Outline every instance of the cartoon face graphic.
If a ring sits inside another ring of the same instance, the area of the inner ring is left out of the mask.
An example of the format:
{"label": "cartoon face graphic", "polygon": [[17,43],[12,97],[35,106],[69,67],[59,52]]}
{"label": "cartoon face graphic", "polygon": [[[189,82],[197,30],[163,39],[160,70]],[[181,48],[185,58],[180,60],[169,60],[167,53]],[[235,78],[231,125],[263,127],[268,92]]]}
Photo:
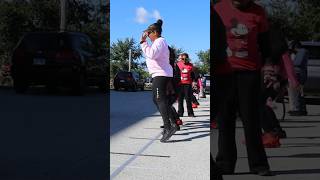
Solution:
{"label": "cartoon face graphic", "polygon": [[235,36],[237,37],[242,36],[246,36],[248,33],[248,29],[246,25],[240,23],[238,24],[233,28],[231,29],[231,33]]}
{"label": "cartoon face graphic", "polygon": [[232,42],[229,43],[229,46],[227,50],[227,53],[229,57],[232,56],[240,58],[247,58],[248,56],[248,52],[247,48],[248,44],[248,40],[249,28],[244,24],[240,22],[235,18],[234,17],[231,21],[231,27],[229,27],[229,32],[231,36]]}
{"label": "cartoon face graphic", "polygon": [[188,73],[189,72],[188,69],[184,69],[186,68],[182,69],[182,71],[180,72],[184,73]]}

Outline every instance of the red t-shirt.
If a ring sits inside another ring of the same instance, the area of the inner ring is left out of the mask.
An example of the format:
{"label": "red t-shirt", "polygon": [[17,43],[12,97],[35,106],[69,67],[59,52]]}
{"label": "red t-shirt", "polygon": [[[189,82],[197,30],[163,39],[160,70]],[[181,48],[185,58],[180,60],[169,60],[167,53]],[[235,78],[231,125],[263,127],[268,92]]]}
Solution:
{"label": "red t-shirt", "polygon": [[228,46],[227,50],[228,56],[228,60],[234,70],[251,70],[249,71],[259,70],[261,67],[261,59],[259,51],[258,42],[258,34],[268,31],[268,25],[266,15],[264,9],[260,6],[254,3],[253,5],[244,11],[241,11],[233,7],[231,0],[223,0],[216,4],[215,8],[217,12],[220,16],[226,28],[227,33],[227,40]]}

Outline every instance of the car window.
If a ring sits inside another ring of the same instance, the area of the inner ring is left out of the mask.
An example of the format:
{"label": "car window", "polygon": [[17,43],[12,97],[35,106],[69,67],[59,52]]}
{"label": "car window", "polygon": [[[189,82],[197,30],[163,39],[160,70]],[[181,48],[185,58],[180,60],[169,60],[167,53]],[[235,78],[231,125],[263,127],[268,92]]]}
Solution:
{"label": "car window", "polygon": [[133,73],[135,79],[139,79],[139,74],[137,73]]}
{"label": "car window", "polygon": [[131,73],[129,72],[119,72],[117,75],[117,77],[123,79],[123,78],[132,77]]}
{"label": "car window", "polygon": [[24,48],[30,51],[32,51],[40,49],[46,50],[49,49],[53,49],[51,50],[58,49],[60,46],[60,39],[59,34],[42,33],[36,34],[36,33],[34,34],[29,34],[25,36],[21,42],[20,47]]}
{"label": "car window", "polygon": [[65,37],[67,40],[69,45],[72,47],[76,49],[86,49],[86,48],[88,45],[86,38],[82,36],[76,35],[66,35]]}

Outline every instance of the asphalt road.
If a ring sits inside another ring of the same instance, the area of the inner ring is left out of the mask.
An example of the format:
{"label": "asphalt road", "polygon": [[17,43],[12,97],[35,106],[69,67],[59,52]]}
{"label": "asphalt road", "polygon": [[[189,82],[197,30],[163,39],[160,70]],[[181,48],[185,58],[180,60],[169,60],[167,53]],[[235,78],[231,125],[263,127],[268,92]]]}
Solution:
{"label": "asphalt road", "polygon": [[18,95],[11,89],[0,88],[0,179],[5,180],[106,180],[108,175],[108,149],[106,140],[107,138],[107,104],[108,100],[106,95],[102,94],[95,90],[91,90],[84,96],[69,96],[67,93],[49,94],[42,88],[34,88],[24,95]]}
{"label": "asphalt road", "polygon": [[210,112],[209,107],[209,96],[205,99],[200,99],[200,107],[194,110],[197,117],[193,118],[189,117],[182,117],[184,124],[181,130],[177,132],[172,137],[168,143],[160,143],[162,129],[158,126],[162,125],[162,120],[153,103],[152,99],[152,95],[150,91],[126,92],[121,91],[119,92],[111,91],[110,97],[111,99],[111,105],[110,114],[111,118],[110,157],[110,179],[115,180],[187,180],[209,180],[210,171],[209,152],[210,152],[209,139],[210,132],[209,125],[209,116]]}
{"label": "asphalt road", "polygon": [[[241,143],[244,138],[243,130],[241,121],[237,122],[236,138],[238,153],[238,159],[236,167],[236,171],[234,175],[228,175],[224,176],[224,180],[320,180],[320,108],[319,97],[309,97],[307,100],[308,104],[307,106],[308,116],[290,116],[286,113],[285,120],[281,122],[281,125],[286,132],[288,137],[285,139],[281,139],[281,148],[269,148],[265,150],[267,154],[271,170],[273,171],[275,176],[267,177],[260,177],[256,175],[249,174],[249,170],[245,145]],[[276,104],[275,111],[279,119],[282,115],[282,104]],[[210,144],[216,153],[217,135],[217,130],[213,130],[214,143]],[[287,108],[288,111],[288,104],[286,104]]]}

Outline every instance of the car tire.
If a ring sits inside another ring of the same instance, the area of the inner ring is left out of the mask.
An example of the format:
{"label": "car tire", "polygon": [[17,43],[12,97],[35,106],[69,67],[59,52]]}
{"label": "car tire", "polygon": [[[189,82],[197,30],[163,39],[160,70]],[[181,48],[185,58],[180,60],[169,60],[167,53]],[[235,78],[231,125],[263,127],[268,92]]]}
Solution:
{"label": "car tire", "polygon": [[133,92],[136,92],[137,90],[137,84],[134,84],[131,88]]}

